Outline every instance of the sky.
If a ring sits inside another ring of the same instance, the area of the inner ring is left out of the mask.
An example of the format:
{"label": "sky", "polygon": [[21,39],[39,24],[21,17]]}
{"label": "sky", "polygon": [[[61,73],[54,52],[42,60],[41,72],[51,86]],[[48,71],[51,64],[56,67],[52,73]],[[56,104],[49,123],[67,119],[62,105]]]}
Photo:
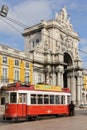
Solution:
{"label": "sky", "polygon": [[[79,53],[80,57],[83,62],[85,68],[87,69],[87,31],[87,1],[79,0],[0,0],[0,10],[3,4],[7,5],[9,8],[8,14],[7,16],[12,19],[20,22],[29,27],[36,24],[41,22],[41,20],[50,20],[55,18],[55,14],[56,12],[59,13],[61,9],[65,6],[66,6],[67,11],[70,16],[70,21],[73,27],[74,31],[78,33],[80,41],[79,42],[78,48],[83,51],[83,54],[80,50]],[[24,27],[19,26],[16,24],[7,20],[6,18],[2,18],[0,15],[0,44],[3,44],[9,46],[18,50],[23,51],[24,49],[24,39],[22,35],[22,34],[24,31]]]}

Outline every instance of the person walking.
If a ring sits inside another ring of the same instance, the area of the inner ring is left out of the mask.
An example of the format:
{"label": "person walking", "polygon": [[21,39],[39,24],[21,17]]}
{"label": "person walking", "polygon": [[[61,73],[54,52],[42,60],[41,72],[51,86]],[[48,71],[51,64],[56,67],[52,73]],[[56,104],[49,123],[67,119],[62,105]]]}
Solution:
{"label": "person walking", "polygon": [[74,116],[75,114],[75,109],[74,111],[75,107],[75,104],[74,106],[73,101],[71,101],[70,105],[69,103],[69,108],[70,116]]}

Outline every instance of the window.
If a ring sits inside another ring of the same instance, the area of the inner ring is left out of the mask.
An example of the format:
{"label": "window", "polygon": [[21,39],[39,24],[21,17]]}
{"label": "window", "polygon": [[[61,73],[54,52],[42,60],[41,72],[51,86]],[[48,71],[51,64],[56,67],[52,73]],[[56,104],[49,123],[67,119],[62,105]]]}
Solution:
{"label": "window", "polygon": [[17,93],[13,92],[11,93],[10,94],[10,103],[16,103],[17,99]]}
{"label": "window", "polygon": [[31,94],[31,104],[36,104],[36,95],[35,94]]}
{"label": "window", "polygon": [[7,64],[7,57],[3,57],[3,61],[2,62],[6,64]]}
{"label": "window", "polygon": [[19,81],[19,70],[15,70],[15,80],[18,81]]}
{"label": "window", "polygon": [[15,60],[15,66],[19,66],[19,60]]}
{"label": "window", "polygon": [[43,104],[43,95],[37,95],[38,103],[39,104]]}
{"label": "window", "polygon": [[50,104],[54,104],[54,95],[50,95]]}
{"label": "window", "polygon": [[2,68],[2,82],[6,82],[4,83],[8,82],[7,75],[7,68]]}
{"label": "window", "polygon": [[19,95],[18,102],[21,103],[22,103],[22,94],[20,93]]}
{"label": "window", "polygon": [[29,72],[27,70],[25,73],[25,82],[28,83],[29,83]]}
{"label": "window", "polygon": [[25,64],[26,69],[27,68],[29,68],[29,63],[27,61]]}
{"label": "window", "polygon": [[4,105],[5,103],[5,97],[2,97],[1,100],[1,105]]}
{"label": "window", "polygon": [[39,43],[39,39],[36,39],[36,43]]}
{"label": "window", "polygon": [[48,95],[44,95],[44,104],[49,104],[49,96]]}
{"label": "window", "polygon": [[70,96],[68,94],[67,98],[67,102],[69,105],[70,101]]}
{"label": "window", "polygon": [[60,104],[60,99],[59,95],[56,95],[55,98],[55,102],[56,104]]}
{"label": "window", "polygon": [[24,93],[22,94],[23,98],[23,103],[26,103],[27,101],[27,94]]}
{"label": "window", "polygon": [[9,93],[6,93],[5,96],[5,103],[9,103]]}
{"label": "window", "polygon": [[26,103],[27,98],[27,94],[25,93],[19,93],[19,95],[18,102],[21,103]]}
{"label": "window", "polygon": [[65,104],[65,96],[62,95],[61,98],[61,104]]}
{"label": "window", "polygon": [[3,68],[2,72],[3,71],[2,73],[4,78],[7,78],[7,68]]}

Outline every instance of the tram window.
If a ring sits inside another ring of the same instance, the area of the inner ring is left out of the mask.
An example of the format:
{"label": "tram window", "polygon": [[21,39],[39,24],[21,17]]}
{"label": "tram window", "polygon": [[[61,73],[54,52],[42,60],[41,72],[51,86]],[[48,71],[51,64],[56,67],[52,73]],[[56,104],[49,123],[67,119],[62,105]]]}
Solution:
{"label": "tram window", "polygon": [[54,104],[54,95],[50,95],[50,104]]}
{"label": "tram window", "polygon": [[36,104],[36,95],[35,94],[31,94],[31,104]]}
{"label": "tram window", "polygon": [[27,103],[26,102],[27,98],[26,100],[27,96],[24,92],[23,97],[23,103]]}
{"label": "tram window", "polygon": [[10,103],[16,103],[17,95],[17,93],[13,92],[11,93],[10,94]]}
{"label": "tram window", "polygon": [[61,98],[61,104],[65,104],[65,96],[62,95]]}
{"label": "tram window", "polygon": [[19,103],[22,103],[22,94],[20,92],[19,97]]}
{"label": "tram window", "polygon": [[2,97],[1,100],[1,105],[4,105],[5,103],[5,97]]}
{"label": "tram window", "polygon": [[37,95],[38,103],[39,104],[43,104],[43,96],[41,95]]}
{"label": "tram window", "polygon": [[44,95],[44,104],[49,104],[49,96],[48,95]]}
{"label": "tram window", "polygon": [[70,96],[68,94],[67,98],[67,102],[69,105],[70,101]]}
{"label": "tram window", "polygon": [[26,103],[27,98],[26,100],[26,98],[27,94],[25,93],[19,93],[19,95],[18,102],[21,103]]}
{"label": "tram window", "polygon": [[56,95],[55,98],[55,102],[56,104],[60,104],[60,102],[59,95]]}
{"label": "tram window", "polygon": [[6,93],[5,96],[5,103],[9,103],[9,93]]}

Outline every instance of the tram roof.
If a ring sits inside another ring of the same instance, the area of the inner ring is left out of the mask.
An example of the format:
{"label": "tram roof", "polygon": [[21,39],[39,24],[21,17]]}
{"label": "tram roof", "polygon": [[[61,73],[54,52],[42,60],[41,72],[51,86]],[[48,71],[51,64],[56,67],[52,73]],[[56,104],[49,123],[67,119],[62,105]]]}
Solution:
{"label": "tram roof", "polygon": [[60,86],[54,86],[46,84],[47,85],[43,84],[35,84],[37,85],[30,84],[26,84],[16,83],[13,83],[9,84],[7,86],[3,86],[2,89],[4,89],[6,91],[19,90],[29,90],[42,91],[49,91],[53,92],[51,91],[58,92],[69,92],[71,91],[67,88],[63,88]]}

